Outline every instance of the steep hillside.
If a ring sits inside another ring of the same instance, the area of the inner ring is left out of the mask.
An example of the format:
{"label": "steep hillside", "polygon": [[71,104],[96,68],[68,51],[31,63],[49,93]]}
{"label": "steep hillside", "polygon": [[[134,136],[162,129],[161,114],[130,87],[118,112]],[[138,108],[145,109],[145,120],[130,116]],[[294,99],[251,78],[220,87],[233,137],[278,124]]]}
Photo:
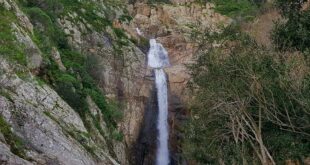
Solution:
{"label": "steep hillside", "polygon": [[137,125],[141,119],[140,115],[143,111],[143,102],[148,90],[142,91],[148,86],[143,77],[145,70],[143,63],[145,56],[132,42],[123,30],[113,26],[113,20],[130,21],[131,17],[126,12],[125,3],[120,1],[57,1],[31,0],[27,1],[1,0],[0,48],[1,62],[0,77],[1,146],[1,162],[11,164],[128,164],[127,147],[139,129]]}
{"label": "steep hillside", "polygon": [[235,12],[227,12],[230,7],[227,2],[217,4],[223,14],[240,13],[232,17],[236,21],[220,33],[210,33],[199,30],[194,37],[200,39],[200,50],[197,54],[198,60],[190,66],[192,79],[190,85],[192,92],[190,107],[191,117],[188,121],[183,142],[184,156],[194,164],[285,164],[290,165],[309,164],[310,145],[309,136],[310,131],[309,82],[309,33],[310,10],[306,8],[309,1],[288,0],[275,0],[272,4],[263,2],[258,4],[255,12],[248,12],[244,5],[234,9]]}

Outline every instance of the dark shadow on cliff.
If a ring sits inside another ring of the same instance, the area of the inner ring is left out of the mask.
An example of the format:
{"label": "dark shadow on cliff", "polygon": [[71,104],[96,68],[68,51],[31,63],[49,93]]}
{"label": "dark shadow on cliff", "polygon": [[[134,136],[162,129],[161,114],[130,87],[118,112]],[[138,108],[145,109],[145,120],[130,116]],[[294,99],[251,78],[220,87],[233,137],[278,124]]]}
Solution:
{"label": "dark shadow on cliff", "polygon": [[158,112],[158,106],[157,101],[156,88],[154,84],[153,86],[150,98],[148,99],[146,108],[144,114],[144,120],[142,124],[138,139],[131,150],[131,159],[132,157],[131,164],[134,165],[154,165],[155,163],[156,150],[157,142],[157,127],[156,127]]}
{"label": "dark shadow on cliff", "polygon": [[[158,134],[157,125],[158,110],[157,93],[156,88],[154,83],[151,93],[151,95],[147,102],[146,108],[144,114],[144,120],[142,124],[138,139],[131,149],[131,165],[155,165],[156,160],[157,138]],[[187,110],[181,100],[178,96],[170,92],[169,82],[169,78],[167,76],[168,90],[169,92],[168,97],[168,101],[169,105],[168,109],[169,113],[168,119],[169,125],[169,141],[170,161],[170,165],[187,164],[182,158],[182,150],[181,146],[182,138],[182,127],[185,122],[187,114]]]}
{"label": "dark shadow on cliff", "polygon": [[169,115],[168,119],[169,125],[169,140],[170,160],[170,165],[185,165],[187,164],[182,155],[182,141],[183,137],[182,128],[183,128],[187,118],[187,111],[186,107],[178,96],[171,93],[170,93],[168,97],[169,103]]}

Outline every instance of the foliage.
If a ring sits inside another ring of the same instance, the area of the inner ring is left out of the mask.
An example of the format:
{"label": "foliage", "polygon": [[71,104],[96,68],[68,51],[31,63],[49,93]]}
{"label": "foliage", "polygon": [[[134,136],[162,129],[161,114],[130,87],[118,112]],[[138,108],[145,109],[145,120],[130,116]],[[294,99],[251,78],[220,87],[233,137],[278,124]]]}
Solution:
{"label": "foliage", "polygon": [[185,132],[184,151],[188,159],[197,161],[202,164],[219,164],[219,162],[225,162],[225,164],[251,164],[271,162],[282,163],[288,159],[297,160],[309,156],[310,116],[310,96],[308,93],[310,83],[309,79],[310,73],[304,72],[293,78],[294,72],[296,68],[301,67],[306,70],[308,67],[304,62],[303,56],[297,56],[293,59],[284,57],[279,53],[264,48],[259,46],[250,38],[246,35],[242,33],[236,28],[229,27],[221,34],[214,34],[208,37],[207,45],[214,42],[221,43],[219,47],[208,46],[209,47],[202,47],[196,63],[191,66],[193,80],[190,84],[193,90],[194,99],[192,100],[191,113],[191,118]]}
{"label": "foliage", "polygon": [[287,18],[289,15],[293,15],[299,12],[302,7],[303,3],[304,3],[308,0],[276,0],[275,6],[276,5],[280,10],[282,15],[286,16]]}
{"label": "foliage", "polygon": [[251,0],[212,0],[211,2],[215,4],[215,11],[216,11],[222,14],[232,17],[249,17],[255,15],[256,11],[258,10],[258,6],[257,3],[256,3]]}
{"label": "foliage", "polygon": [[133,18],[133,17],[129,15],[123,15],[118,19],[122,22],[129,22],[134,19]]}
{"label": "foliage", "polygon": [[[103,10],[97,5],[93,2],[88,1],[66,0],[20,0],[20,3],[24,6],[28,8],[33,8],[31,7],[39,8],[45,11],[52,19],[54,21],[61,16],[67,15],[68,13],[73,11],[77,13],[78,14],[80,18],[75,18],[78,20],[72,20],[75,21],[79,20],[83,18],[95,28],[95,30],[102,30],[104,27],[112,24],[110,20],[106,18],[109,18],[113,13],[107,9]],[[97,13],[101,12],[105,12],[105,16],[98,15]]]}
{"label": "foliage", "polygon": [[16,38],[13,33],[11,25],[16,21],[16,16],[11,12],[7,10],[2,6],[0,6],[0,56],[3,56],[12,61],[17,62],[20,64],[26,65],[27,64],[26,59],[26,57],[21,46],[16,42]]}
{"label": "foliage", "polygon": [[25,150],[25,146],[21,139],[17,136],[11,131],[11,128],[7,122],[6,124],[6,122],[2,116],[0,114],[0,132],[3,134],[6,141],[9,144],[11,152],[17,155],[22,158],[25,158],[26,156]]}
{"label": "foliage", "polygon": [[170,0],[148,0],[147,3],[152,4],[161,3],[165,3],[170,4],[171,3]]}
{"label": "foliage", "polygon": [[[79,52],[74,50],[70,47],[63,31],[58,25],[57,18],[72,11],[76,12],[90,23],[98,30],[102,29],[107,25],[111,23],[94,13],[100,9],[92,3],[94,2],[70,0],[58,0],[54,1],[48,0],[20,0],[19,2],[25,12],[26,12],[34,26],[34,34],[33,39],[44,54],[46,63],[39,76],[48,84],[50,84],[57,92],[73,109],[77,111],[84,121],[87,114],[89,114],[89,108],[86,99],[87,95],[91,96],[95,103],[96,103],[103,113],[108,126],[112,130],[114,130],[116,126],[116,122],[119,118],[120,111],[117,109],[113,109],[106,108],[109,106],[103,94],[98,87],[88,71],[88,67],[95,64]],[[67,70],[68,71],[61,71],[51,56],[53,47],[59,51],[62,61]],[[119,30],[117,34],[121,37],[125,36],[124,32]],[[84,12],[79,9],[85,9]]]}
{"label": "foliage", "polygon": [[304,11],[300,9],[302,5],[305,1],[295,0],[284,1],[282,0],[278,0],[277,3],[278,8],[280,9],[282,14],[287,20],[288,21],[279,21],[277,22],[272,34],[272,38],[277,47],[281,50],[285,50],[294,49],[302,51],[304,51],[310,48],[310,11],[309,9]]}
{"label": "foliage", "polygon": [[114,130],[112,133],[112,138],[118,141],[123,141],[124,137],[124,134],[121,132]]}
{"label": "foliage", "polygon": [[28,14],[31,21],[34,26],[34,30],[35,34],[33,39],[39,47],[45,54],[49,54],[51,50],[52,47],[67,48],[69,47],[66,40],[66,36],[64,33],[51,17],[45,12],[41,9],[37,7],[31,7],[25,9],[26,13]]}

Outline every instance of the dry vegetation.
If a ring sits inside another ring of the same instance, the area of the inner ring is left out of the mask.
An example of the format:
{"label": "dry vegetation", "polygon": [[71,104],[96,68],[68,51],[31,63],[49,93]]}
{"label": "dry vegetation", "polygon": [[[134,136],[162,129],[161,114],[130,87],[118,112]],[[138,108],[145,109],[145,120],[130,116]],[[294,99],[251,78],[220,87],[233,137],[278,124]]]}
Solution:
{"label": "dry vegetation", "polygon": [[[279,14],[273,11],[269,11],[261,15],[246,27],[241,28],[239,24],[227,28],[220,34],[198,33],[193,33],[194,39],[199,35],[201,48],[197,53],[198,61],[191,66],[193,81],[189,84],[194,96],[191,102],[191,117],[185,130],[184,153],[188,160],[197,164],[284,164],[288,162],[306,163],[307,159],[310,155],[310,91],[309,53],[308,36],[302,34],[308,33],[303,21],[290,21],[295,13],[303,18],[307,19],[308,11],[289,10],[293,15],[284,15],[287,22],[277,22],[277,28],[273,28],[273,20],[279,18]],[[295,38],[284,38],[291,35],[279,28],[279,24],[284,28],[288,27],[293,28],[294,24],[297,32],[301,29],[303,33]],[[289,5],[284,1],[278,0],[280,5]],[[300,41],[304,41],[302,46],[298,46]],[[279,46],[286,45],[285,49]],[[271,39],[269,31],[273,34]],[[286,34],[281,36],[274,34]]]}

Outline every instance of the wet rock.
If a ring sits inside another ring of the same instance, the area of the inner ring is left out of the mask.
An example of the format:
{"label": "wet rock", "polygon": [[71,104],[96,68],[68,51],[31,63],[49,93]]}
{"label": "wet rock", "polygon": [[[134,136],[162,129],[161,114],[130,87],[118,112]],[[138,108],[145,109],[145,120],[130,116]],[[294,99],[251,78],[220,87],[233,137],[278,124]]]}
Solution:
{"label": "wet rock", "polygon": [[[214,5],[210,3],[203,5],[196,3],[192,3],[187,0],[174,0],[175,5],[164,4],[160,4],[149,6],[144,3],[137,3],[133,5],[135,10],[134,20],[132,21],[131,26],[138,27],[149,37],[155,37],[168,51],[171,64],[172,66],[166,69],[169,79],[171,90],[171,92],[181,97],[182,99],[186,97],[186,85],[190,78],[189,72],[186,65],[191,64],[194,60],[193,54],[197,51],[197,44],[192,40],[191,35],[194,29],[202,31],[209,29],[214,31],[218,31],[217,25],[228,25],[232,20],[213,11]],[[179,4],[183,4],[187,2],[187,5],[176,5]]]}

